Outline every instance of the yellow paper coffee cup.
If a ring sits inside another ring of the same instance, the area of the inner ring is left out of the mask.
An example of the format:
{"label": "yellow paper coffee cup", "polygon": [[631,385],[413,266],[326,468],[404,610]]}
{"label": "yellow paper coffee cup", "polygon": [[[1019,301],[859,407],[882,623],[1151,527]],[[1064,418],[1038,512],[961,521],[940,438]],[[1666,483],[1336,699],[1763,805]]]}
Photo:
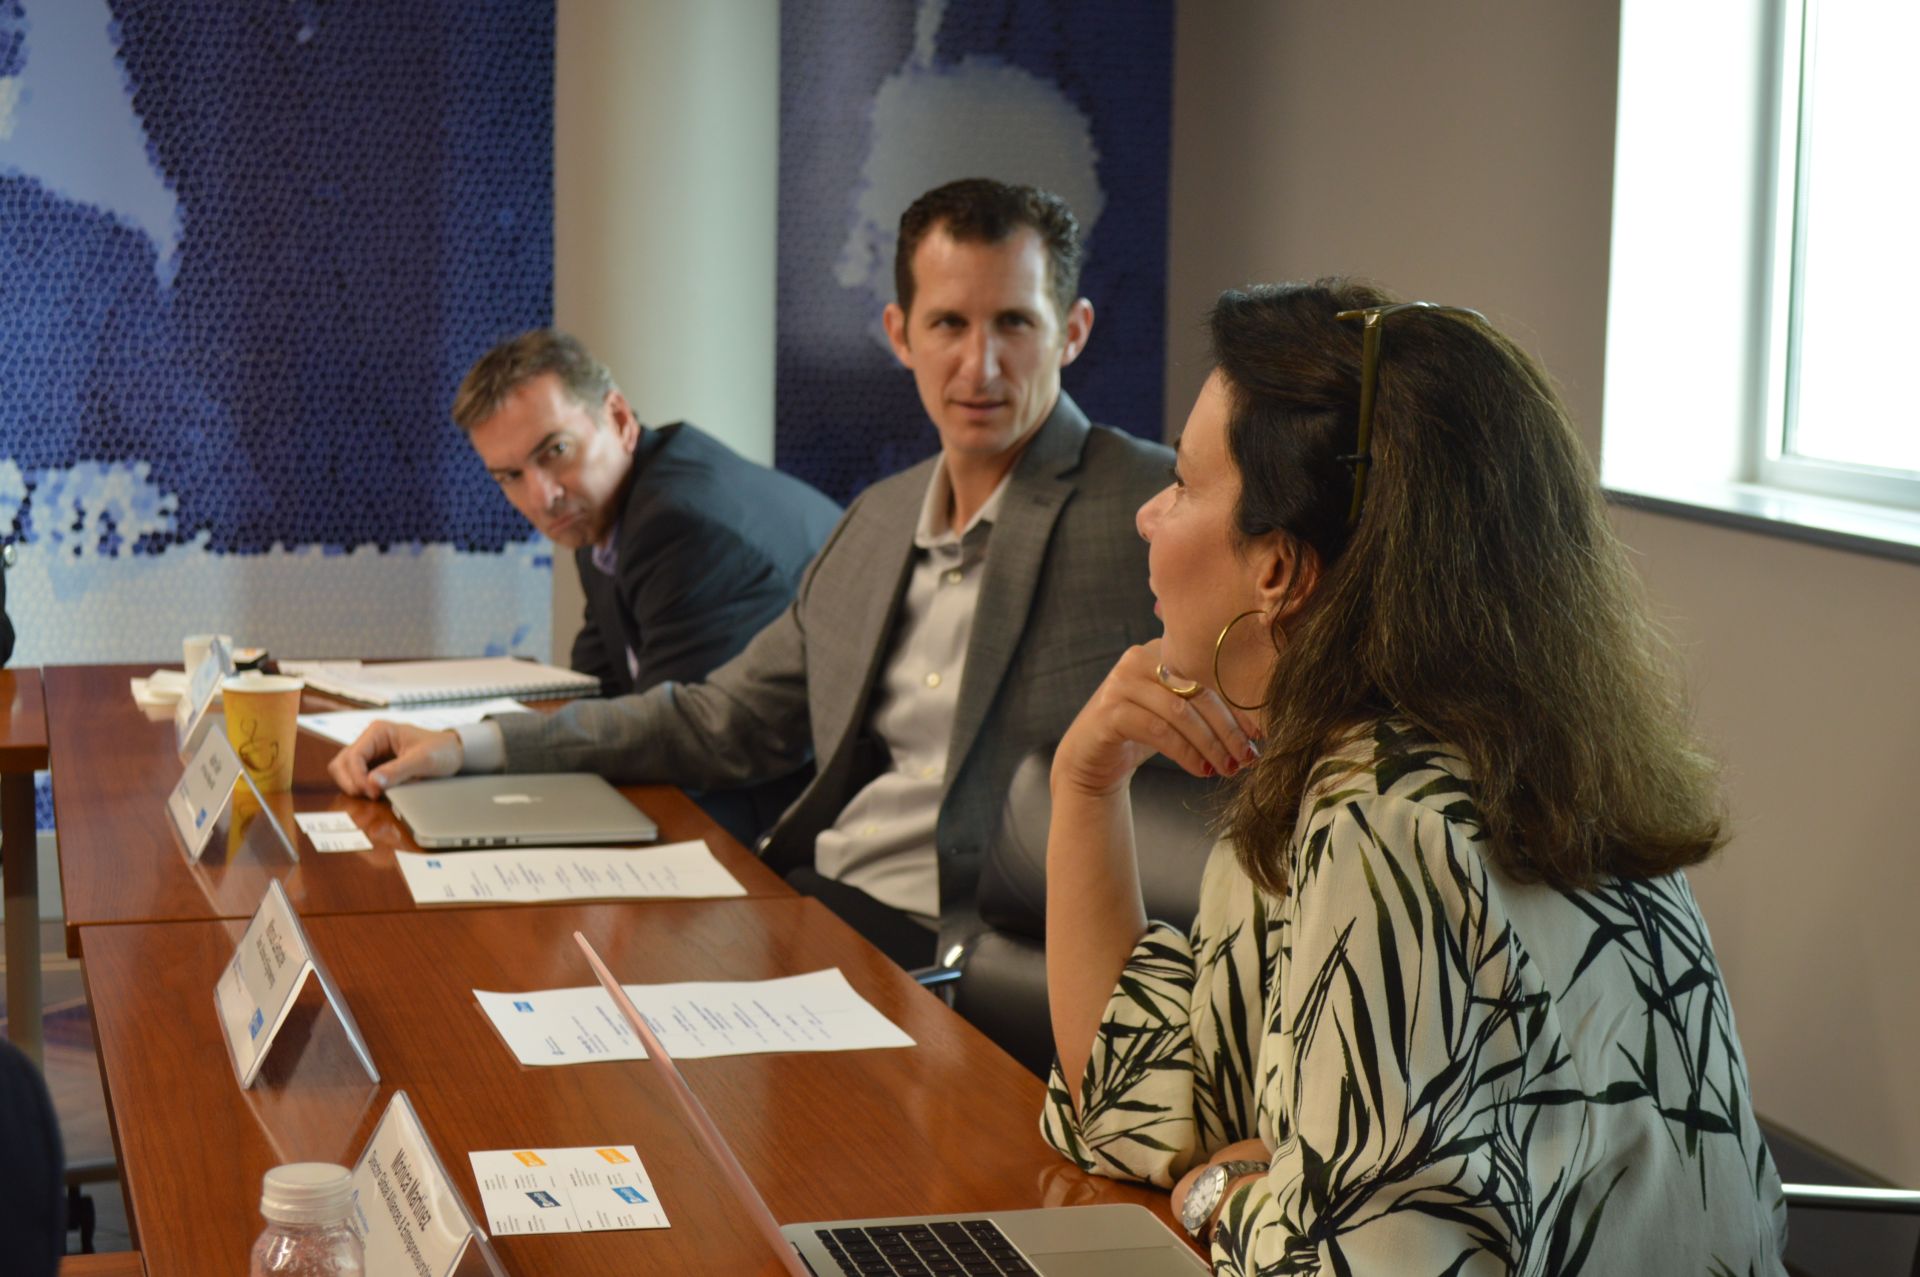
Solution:
{"label": "yellow paper coffee cup", "polygon": [[228,678],[221,683],[227,736],[256,787],[264,794],[291,790],[299,708],[304,682],[299,678],[248,672]]}

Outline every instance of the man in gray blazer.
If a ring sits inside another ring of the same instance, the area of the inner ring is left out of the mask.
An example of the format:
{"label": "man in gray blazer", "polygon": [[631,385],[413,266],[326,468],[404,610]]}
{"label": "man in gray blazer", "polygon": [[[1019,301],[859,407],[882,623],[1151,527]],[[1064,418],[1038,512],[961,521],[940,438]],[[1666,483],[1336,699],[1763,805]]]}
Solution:
{"label": "man in gray blazer", "polygon": [[972,930],[978,869],[1015,764],[1031,749],[1057,740],[1123,650],[1158,634],[1134,512],[1168,480],[1169,450],[1090,423],[1060,388],[1060,371],[1085,348],[1093,307],[1077,294],[1081,242],[1071,212],[1053,195],[976,178],[929,191],[903,215],[896,261],[897,302],[886,309],[887,334],[941,436],[941,453],[861,493],[810,567],[790,608],[702,683],[669,682],[640,695],[575,704],[552,716],[511,715],[453,734],[375,725],[331,764],[342,789],[374,797],[401,780],[462,770],[595,770],[619,782],[664,781],[706,789],[754,783],[816,761],[816,775],[762,843],[766,858],[802,890],[819,897],[905,966],[923,965]]}

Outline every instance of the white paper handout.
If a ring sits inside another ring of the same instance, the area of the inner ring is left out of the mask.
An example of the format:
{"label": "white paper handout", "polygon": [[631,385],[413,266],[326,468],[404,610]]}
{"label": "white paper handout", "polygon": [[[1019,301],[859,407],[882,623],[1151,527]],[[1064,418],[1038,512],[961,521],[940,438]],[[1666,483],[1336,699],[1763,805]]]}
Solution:
{"label": "white paper handout", "polygon": [[[678,1059],[795,1051],[810,1052],[909,1047],[915,1042],[853,990],[837,967],[807,974],[761,981],[688,983],[623,986],[671,1055]],[[477,999],[522,1065],[537,1066],[645,1058],[645,1051],[604,990],[597,986],[521,993],[474,992]]]}
{"label": "white paper handout", "polygon": [[559,1233],[661,1228],[670,1226],[634,1146],[613,1145],[595,1148],[535,1149],[471,1152],[469,1156],[481,1192],[482,1204],[493,1234]]}
{"label": "white paper handout", "polygon": [[496,698],[477,703],[419,709],[394,709],[338,711],[300,715],[297,720],[300,728],[341,744],[350,744],[376,720],[380,720],[415,726],[428,730],[447,730],[461,725],[480,722],[489,715],[527,711],[527,706],[512,698]]}
{"label": "white paper handout", "polygon": [[743,896],[746,890],[718,861],[704,841],[694,841],[639,848],[520,848],[508,850],[415,853],[396,851],[396,861],[417,904],[677,897],[682,898]]}

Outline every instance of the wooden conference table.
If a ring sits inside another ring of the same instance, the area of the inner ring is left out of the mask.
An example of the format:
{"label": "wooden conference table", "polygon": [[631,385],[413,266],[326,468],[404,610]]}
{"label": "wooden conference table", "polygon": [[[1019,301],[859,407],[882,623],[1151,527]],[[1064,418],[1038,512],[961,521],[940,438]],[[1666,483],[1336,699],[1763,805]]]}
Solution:
{"label": "wooden conference table", "polygon": [[410,845],[380,804],[343,799],[320,786],[328,743],[303,734],[298,749],[295,805],[350,810],[381,851],[327,855],[304,850],[298,866],[273,865],[365,1036],[382,1078],[377,1087],[356,1071],[337,1023],[326,1013],[296,1019],[252,1092],[237,1086],[213,1008],[213,991],[263,887],[246,903],[208,872],[194,874],[164,828],[161,804],[177,773],[170,723],[147,724],[130,702],[124,669],[47,671],[49,718],[70,941],[83,961],[135,1240],[150,1277],[244,1271],[262,1173],[285,1160],[353,1161],[397,1089],[405,1089],[469,1208],[485,1223],[468,1151],[631,1143],[639,1150],[672,1228],[494,1240],[514,1277],[546,1273],[774,1273],[776,1266],[646,1062],[606,1062],[549,1068],[521,1067],[477,1005],[471,990],[513,991],[591,985],[591,974],[570,937],[583,930],[625,983],[767,978],[837,966],[861,995],[915,1040],[914,1048],[689,1060],[683,1070],[781,1222],[1129,1200],[1170,1219],[1165,1194],[1081,1174],[1038,1138],[1043,1085],[817,903],[795,896],[750,855],[674,790],[647,786],[628,792],[662,824],[664,838],[705,837],[725,865],[761,893],[743,899],[415,909],[392,861],[391,845]]}
{"label": "wooden conference table", "polygon": [[[131,700],[129,679],[153,672],[147,665],[50,667],[43,672],[68,956],[78,956],[78,932],[88,926],[118,923],[246,918],[256,910],[270,878],[280,879],[297,914],[308,916],[414,909],[412,898],[394,862],[393,851],[419,848],[386,803],[342,795],[327,774],[326,765],[339,745],[303,731],[297,739],[294,788],[276,804],[285,811],[345,811],[376,847],[371,853],[324,854],[301,839],[299,862],[291,865],[280,852],[257,853],[261,840],[230,861],[218,839],[197,865],[188,862],[168,828],[164,806],[182,771],[172,721],[149,721]],[[752,895],[791,894],[785,884],[678,790],[671,786],[630,786],[622,791],[660,825],[662,841],[707,839],[717,857]],[[308,713],[359,707],[308,691],[301,710]]]}
{"label": "wooden conference table", "polygon": [[79,1255],[71,1255],[64,1257],[59,1268],[60,1277],[143,1277],[144,1269],[139,1252],[124,1251]]}
{"label": "wooden conference table", "polygon": [[[131,1208],[149,1277],[211,1273],[220,1254],[234,1271],[255,1231],[260,1175],[283,1160],[353,1161],[396,1087],[406,1089],[459,1190],[477,1214],[480,1201],[468,1151],[634,1144],[673,1226],[665,1230],[494,1239],[511,1274],[751,1273],[775,1271],[772,1259],[670,1098],[654,1066],[638,1060],[531,1069],[518,1064],[473,999],[471,990],[517,991],[590,984],[591,974],[570,936],[586,932],[624,983],[753,978],[833,967],[918,1045],[895,1050],[757,1055],[686,1061],[683,1071],[781,1222],[1121,1200],[1165,1203],[1165,1196],[1083,1175],[1043,1144],[1036,1132],[1042,1085],[814,901],[799,898],[550,906],[313,918],[308,934],[336,977],[383,1075],[376,1089],[337,1057],[304,1105],[288,1101],[297,1082],[238,1090],[212,1010],[212,991],[243,925],[221,922],[92,927],[82,931],[83,953]],[[321,1018],[310,1042],[320,1052],[333,1022]]]}

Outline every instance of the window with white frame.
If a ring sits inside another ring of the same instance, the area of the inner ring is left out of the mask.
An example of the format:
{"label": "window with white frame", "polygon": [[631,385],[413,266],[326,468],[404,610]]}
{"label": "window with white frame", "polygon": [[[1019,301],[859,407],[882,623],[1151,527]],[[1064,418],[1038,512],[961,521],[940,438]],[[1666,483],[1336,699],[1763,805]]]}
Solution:
{"label": "window with white frame", "polygon": [[1920,557],[1920,394],[1906,382],[1908,310],[1920,297],[1920,100],[1908,78],[1920,35],[1920,4],[1913,0],[1708,0],[1678,6],[1662,0],[1623,0],[1602,466],[1608,488],[1673,512],[1718,518],[1910,558]]}
{"label": "window with white frame", "polygon": [[1904,338],[1907,299],[1920,299],[1920,141],[1912,69],[1920,38],[1920,5],[1912,0],[1804,0],[1783,12],[1776,226],[1775,278],[1770,384],[1758,477],[1779,486],[1920,506],[1920,398],[1896,374],[1913,357]]}

